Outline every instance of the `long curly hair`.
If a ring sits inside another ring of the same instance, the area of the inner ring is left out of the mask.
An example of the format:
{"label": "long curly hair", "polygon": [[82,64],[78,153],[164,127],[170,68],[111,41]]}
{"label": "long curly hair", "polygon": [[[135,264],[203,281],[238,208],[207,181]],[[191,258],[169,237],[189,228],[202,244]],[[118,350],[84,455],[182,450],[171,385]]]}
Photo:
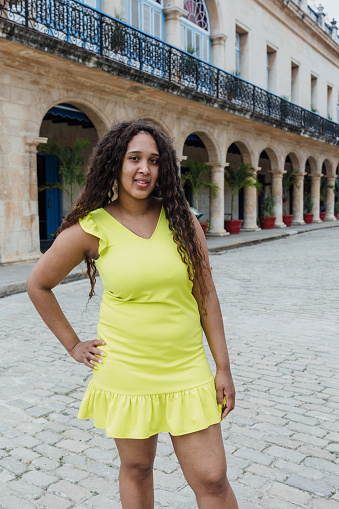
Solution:
{"label": "long curly hair", "polygon": [[[146,120],[130,120],[114,124],[99,141],[93,151],[89,163],[85,184],[71,212],[66,218],[58,230],[58,234],[76,223],[90,212],[109,204],[113,198],[113,188],[114,182],[119,180],[123,162],[129,142],[140,132],[147,132],[153,137],[157,145],[159,153],[159,173],[156,186],[152,194],[162,199],[165,214],[179,253],[183,262],[187,265],[188,276],[192,282],[196,277],[199,287],[199,291],[204,303],[204,295],[208,292],[203,272],[211,269],[204,257],[201,244],[197,236],[189,205],[185,197],[178,169],[176,154],[171,139],[156,125]],[[91,286],[89,298],[93,297],[96,278],[96,267],[94,261],[86,255],[87,273]]]}

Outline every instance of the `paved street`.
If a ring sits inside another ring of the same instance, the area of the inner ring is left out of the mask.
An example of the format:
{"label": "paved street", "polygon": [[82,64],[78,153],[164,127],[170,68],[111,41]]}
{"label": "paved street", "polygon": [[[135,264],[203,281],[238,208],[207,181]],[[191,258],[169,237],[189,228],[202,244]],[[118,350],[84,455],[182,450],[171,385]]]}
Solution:
{"label": "paved street", "polygon": [[[239,500],[240,509],[339,509],[339,316],[339,265],[338,261],[339,229],[335,228],[291,237],[286,239],[211,255],[213,272],[221,302],[237,392],[237,408],[222,425],[230,481]],[[103,431],[92,428],[91,421],[80,421],[76,418],[78,406],[89,377],[87,368],[77,364],[69,357],[40,320],[26,294],[21,293],[0,300],[0,329],[2,349],[0,388],[0,508],[9,509],[87,509],[91,508],[110,509],[120,508],[117,482],[119,461],[113,439],[106,438]],[[181,473],[168,436],[160,434],[155,466],[156,508],[196,508],[194,498]],[[89,283],[83,280],[59,286],[56,291],[62,306],[81,338],[94,338],[100,298],[96,296],[86,308]]]}

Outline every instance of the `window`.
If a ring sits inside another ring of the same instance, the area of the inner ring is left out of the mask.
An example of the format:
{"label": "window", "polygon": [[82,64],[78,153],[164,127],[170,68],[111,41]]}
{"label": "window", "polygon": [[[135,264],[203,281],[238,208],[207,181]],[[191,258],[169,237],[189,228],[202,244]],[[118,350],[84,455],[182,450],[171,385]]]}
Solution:
{"label": "window", "polygon": [[296,63],[292,61],[291,66],[291,101],[295,103],[299,103],[299,65]]}
{"label": "window", "polygon": [[121,0],[121,17],[123,21],[147,34],[155,37],[161,39],[163,31],[163,13],[162,6],[163,0]]}
{"label": "window", "polygon": [[313,112],[317,113],[318,112],[317,107],[317,102],[318,104],[317,97],[317,86],[318,80],[317,76],[316,76],[312,74],[311,77],[311,103],[310,108]]}
{"label": "window", "polygon": [[327,117],[332,120],[333,118],[333,113],[332,115],[333,109],[333,104],[332,106],[333,98],[333,87],[329,85],[327,85]]}
{"label": "window", "polygon": [[206,8],[205,0],[184,0],[184,8],[187,12],[187,15],[181,18],[181,47],[189,53],[205,61],[209,62],[210,58],[210,25],[207,7]]}
{"label": "window", "polygon": [[80,0],[80,2],[86,5],[95,9],[101,10],[101,0]]}
{"label": "window", "polygon": [[277,86],[276,79],[276,61],[277,51],[270,46],[267,46],[266,61],[266,74],[267,72],[266,81],[266,86],[267,90],[271,92],[276,93]]}
{"label": "window", "polygon": [[240,51],[241,41],[241,36],[239,32],[236,32],[235,49],[235,74],[239,76],[240,76],[241,72],[241,55]]}
{"label": "window", "polygon": [[235,30],[235,66],[234,73],[239,76],[245,79],[249,79],[249,62],[248,39],[248,32],[240,26],[236,25]]}

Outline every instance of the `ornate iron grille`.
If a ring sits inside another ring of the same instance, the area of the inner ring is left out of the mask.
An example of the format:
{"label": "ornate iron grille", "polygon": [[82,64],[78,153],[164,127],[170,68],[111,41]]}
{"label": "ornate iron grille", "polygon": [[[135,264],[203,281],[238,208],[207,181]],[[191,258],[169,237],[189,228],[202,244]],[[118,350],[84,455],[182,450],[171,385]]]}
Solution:
{"label": "ornate iron grille", "polygon": [[268,117],[339,141],[339,124],[322,117],[224,71],[202,61],[197,58],[137,30],[116,19],[112,18],[74,0],[0,0],[0,17],[62,41],[81,47],[87,50],[165,80],[235,105],[262,116]]}

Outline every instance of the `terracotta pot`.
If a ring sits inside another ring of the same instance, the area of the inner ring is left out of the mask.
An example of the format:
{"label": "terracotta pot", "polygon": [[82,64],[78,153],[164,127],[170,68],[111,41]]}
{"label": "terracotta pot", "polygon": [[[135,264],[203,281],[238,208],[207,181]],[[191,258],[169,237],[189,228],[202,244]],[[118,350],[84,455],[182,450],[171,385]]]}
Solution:
{"label": "terracotta pot", "polygon": [[294,217],[292,213],[291,215],[283,215],[283,221],[287,227],[290,227],[292,225],[293,217]]}
{"label": "terracotta pot", "polygon": [[334,215],[336,218],[337,220],[339,216],[339,213],[334,213]]}
{"label": "terracotta pot", "polygon": [[229,232],[231,234],[238,234],[240,233],[240,229],[243,221],[241,220],[225,220],[224,223],[224,227],[228,233]]}
{"label": "terracotta pot", "polygon": [[208,223],[200,223],[201,226],[205,235],[206,235],[206,234],[208,230],[208,225],[209,227]]}
{"label": "terracotta pot", "polygon": [[325,220],[326,212],[320,212],[320,215],[319,213],[321,221],[324,221]]}
{"label": "terracotta pot", "polygon": [[273,229],[275,224],[276,217],[260,217],[259,220],[260,220],[261,228],[264,229]]}
{"label": "terracotta pot", "polygon": [[311,213],[304,213],[304,220],[306,224],[311,224],[313,221],[313,214]]}

